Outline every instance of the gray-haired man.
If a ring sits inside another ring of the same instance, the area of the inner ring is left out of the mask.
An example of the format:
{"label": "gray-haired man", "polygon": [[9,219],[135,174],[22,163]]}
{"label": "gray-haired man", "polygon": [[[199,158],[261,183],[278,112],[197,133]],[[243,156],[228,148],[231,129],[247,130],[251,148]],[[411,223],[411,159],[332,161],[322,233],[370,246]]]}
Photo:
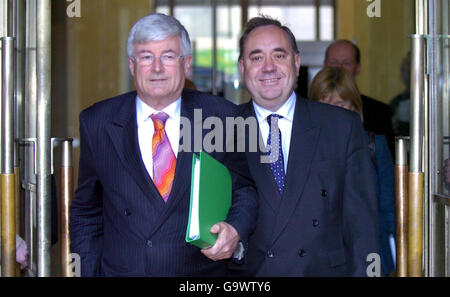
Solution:
{"label": "gray-haired man", "polygon": [[80,254],[82,276],[221,276],[227,273],[226,259],[230,258],[240,239],[245,241],[255,224],[257,207],[254,188],[251,183],[243,154],[220,152],[211,152],[213,157],[227,166],[231,173],[233,182],[233,203],[225,221],[214,225],[211,231],[218,234],[218,240],[212,248],[201,250],[184,242],[188,217],[191,180],[192,150],[179,150],[181,117],[189,120],[193,129],[194,109],[201,109],[203,118],[213,117],[223,118],[236,115],[236,107],[225,99],[194,91],[183,90],[185,78],[190,68],[191,56],[189,36],[185,29],[175,18],[160,14],[150,14],[137,22],[131,30],[128,41],[129,68],[134,80],[137,92],[131,92],[98,103],[83,111],[80,116],[81,151],[78,188],[71,206],[70,228],[71,240],[71,251]]}

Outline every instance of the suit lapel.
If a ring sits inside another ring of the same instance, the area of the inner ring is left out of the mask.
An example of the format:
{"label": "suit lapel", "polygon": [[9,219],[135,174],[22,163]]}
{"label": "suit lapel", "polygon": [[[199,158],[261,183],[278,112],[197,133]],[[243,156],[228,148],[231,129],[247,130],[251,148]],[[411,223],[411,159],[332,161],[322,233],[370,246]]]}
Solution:
{"label": "suit lapel", "polygon": [[[278,188],[274,179],[272,172],[268,163],[261,163],[261,157],[263,154],[260,150],[258,145],[256,152],[250,152],[247,144],[247,152],[248,163],[254,179],[259,188],[259,192],[267,193],[264,195],[260,195],[266,200],[267,204],[271,207],[274,212],[277,212],[279,208],[281,197],[278,191]],[[252,103],[246,104],[243,111],[243,118],[254,117],[256,120],[256,115]],[[259,124],[257,120],[258,141],[263,139],[259,128]],[[248,143],[249,138],[247,134],[247,143]]]}
{"label": "suit lapel", "polygon": [[[126,169],[136,182],[146,196],[151,198],[150,200],[156,207],[160,207],[164,204],[160,195],[149,175],[142,160],[138,142],[136,116],[136,107],[135,103],[136,93],[130,93],[129,97],[124,100],[124,103],[113,122],[106,127],[108,133],[119,158]],[[156,197],[160,199],[153,199]]]}
{"label": "suit lapel", "polygon": [[319,137],[320,130],[320,126],[314,126],[311,117],[310,111],[305,99],[297,96],[292,132],[286,179],[286,185],[285,190],[278,215],[275,224],[273,236],[273,242],[286,226],[301,197],[306,182],[308,178],[313,157]]}

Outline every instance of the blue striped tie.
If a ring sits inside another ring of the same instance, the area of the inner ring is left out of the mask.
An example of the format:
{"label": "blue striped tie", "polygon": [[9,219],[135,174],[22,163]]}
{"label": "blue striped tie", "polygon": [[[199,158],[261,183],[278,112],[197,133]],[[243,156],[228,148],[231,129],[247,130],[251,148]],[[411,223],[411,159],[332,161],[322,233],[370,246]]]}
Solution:
{"label": "blue striped tie", "polygon": [[[278,157],[275,162],[269,163],[271,169],[280,194],[282,196],[284,191],[285,181],[284,161],[282,147],[281,131],[278,128]],[[275,117],[279,119],[284,118],[281,116],[276,114],[272,114],[267,117],[267,120],[270,128],[269,133],[267,144],[269,149],[268,154],[269,156],[271,152],[271,141],[272,128],[277,128],[272,126],[272,119]]]}

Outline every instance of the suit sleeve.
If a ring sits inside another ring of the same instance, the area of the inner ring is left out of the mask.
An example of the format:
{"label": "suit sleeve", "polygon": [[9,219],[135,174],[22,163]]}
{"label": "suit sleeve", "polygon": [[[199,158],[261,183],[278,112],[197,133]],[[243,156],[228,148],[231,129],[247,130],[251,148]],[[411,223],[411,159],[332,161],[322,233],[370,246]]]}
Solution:
{"label": "suit sleeve", "polygon": [[254,187],[253,182],[247,173],[248,172],[247,163],[245,159],[245,155],[237,152],[235,156],[229,156],[229,159],[232,159],[232,164],[228,163],[229,168],[231,172],[233,186],[232,193],[232,205],[228,214],[226,221],[234,227],[243,241],[247,240],[250,233],[254,230],[256,223],[256,218],[258,206],[256,198],[256,191]]}
{"label": "suit sleeve", "polygon": [[371,167],[369,151],[365,137],[359,117],[355,113],[353,120],[350,136],[347,147],[346,166],[343,208],[343,216],[344,238],[345,244],[350,248],[350,258],[353,276],[367,276],[367,267],[372,262],[366,262],[369,254],[378,253],[379,249],[378,222],[378,214],[376,192],[374,172]]}
{"label": "suit sleeve", "polygon": [[[236,130],[235,128],[234,138],[232,144],[234,148],[234,152],[226,152],[225,154],[224,163],[230,171],[232,178],[232,205],[225,221],[235,228],[244,244],[245,246],[249,235],[253,232],[256,225],[256,220],[258,208],[256,188],[250,174],[246,157],[244,152],[238,152],[237,145],[238,142]],[[227,134],[227,143],[225,151],[230,148],[230,139]]]}
{"label": "suit sleeve", "polygon": [[103,232],[102,202],[101,195],[102,189],[96,174],[94,166],[94,158],[87,128],[82,113],[80,116],[80,139],[81,145],[80,154],[78,187],[70,207],[70,230],[71,252],[79,255],[81,259],[81,276],[98,276],[100,272],[100,262],[102,250]]}

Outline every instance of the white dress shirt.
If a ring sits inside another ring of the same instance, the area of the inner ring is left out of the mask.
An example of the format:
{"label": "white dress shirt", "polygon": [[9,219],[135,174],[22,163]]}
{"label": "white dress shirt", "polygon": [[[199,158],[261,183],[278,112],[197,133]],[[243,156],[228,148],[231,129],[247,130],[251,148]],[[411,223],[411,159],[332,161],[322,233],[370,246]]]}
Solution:
{"label": "white dress shirt", "polygon": [[282,144],[282,148],[284,163],[284,170],[287,175],[287,168],[289,153],[293,120],[296,102],[296,96],[294,91],[286,102],[280,107],[277,111],[273,112],[257,104],[254,100],[252,101],[264,143],[267,147],[267,142],[270,129],[267,117],[272,114],[278,114],[284,118],[278,119],[278,125],[281,132]]}
{"label": "white dress shirt", "polygon": [[178,153],[180,129],[180,119],[181,97],[166,107],[162,110],[156,110],[146,104],[137,95],[136,100],[136,108],[138,136],[138,141],[142,159],[147,171],[153,180],[153,166],[152,145],[152,141],[154,130],[153,120],[150,117],[153,113],[164,112],[169,116],[165,124],[165,130],[176,158]]}

